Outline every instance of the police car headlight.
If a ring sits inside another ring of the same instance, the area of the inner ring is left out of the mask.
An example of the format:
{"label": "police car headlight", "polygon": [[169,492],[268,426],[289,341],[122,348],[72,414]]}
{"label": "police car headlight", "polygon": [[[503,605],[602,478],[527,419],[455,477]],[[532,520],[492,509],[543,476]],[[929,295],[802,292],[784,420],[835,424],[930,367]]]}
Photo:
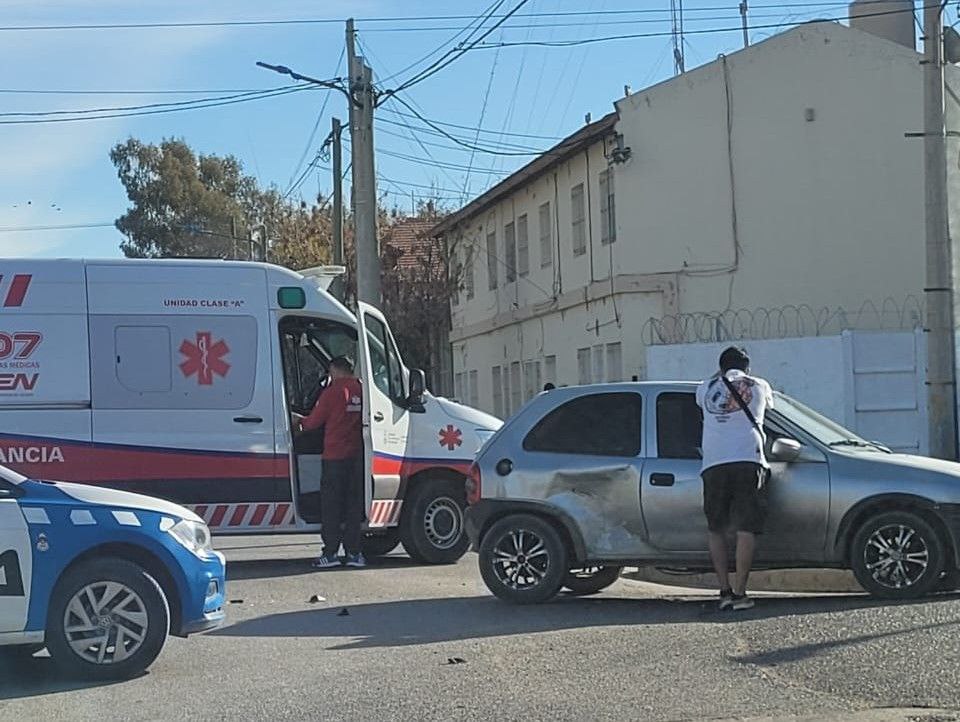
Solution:
{"label": "police car headlight", "polygon": [[205,558],[213,554],[210,531],[206,524],[189,520],[182,520],[165,530],[185,547],[199,557]]}

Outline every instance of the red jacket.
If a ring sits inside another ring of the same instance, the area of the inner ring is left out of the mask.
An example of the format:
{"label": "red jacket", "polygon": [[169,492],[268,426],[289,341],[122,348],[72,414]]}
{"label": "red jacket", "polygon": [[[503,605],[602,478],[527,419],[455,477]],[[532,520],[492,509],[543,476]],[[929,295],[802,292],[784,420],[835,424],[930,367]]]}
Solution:
{"label": "red jacket", "polygon": [[335,379],[320,395],[311,413],[302,420],[303,430],[312,430],[324,426],[324,444],[323,459],[340,460],[353,458],[363,454],[362,409],[362,391],[359,380],[355,378]]}

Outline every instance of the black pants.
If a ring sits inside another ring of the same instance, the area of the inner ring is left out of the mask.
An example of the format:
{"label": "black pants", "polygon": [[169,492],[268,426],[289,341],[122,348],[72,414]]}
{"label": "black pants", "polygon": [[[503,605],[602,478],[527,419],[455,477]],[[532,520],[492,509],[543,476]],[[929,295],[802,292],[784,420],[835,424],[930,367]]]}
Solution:
{"label": "black pants", "polygon": [[323,541],[325,555],[337,555],[342,542],[346,554],[358,554],[361,550],[361,529],[364,516],[363,457],[341,460],[323,460],[320,493],[321,536]]}
{"label": "black pants", "polygon": [[766,469],[758,463],[744,462],[734,462],[711,467],[702,472],[703,484],[704,509],[710,532],[722,533],[732,526],[735,530],[757,534],[763,533],[767,509]]}

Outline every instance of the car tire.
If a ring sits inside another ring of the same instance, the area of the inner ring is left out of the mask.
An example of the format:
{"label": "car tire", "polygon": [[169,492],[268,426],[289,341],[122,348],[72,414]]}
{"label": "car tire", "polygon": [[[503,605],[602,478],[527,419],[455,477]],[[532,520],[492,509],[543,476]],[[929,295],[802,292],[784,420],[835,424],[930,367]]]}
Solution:
{"label": "car tire", "polygon": [[960,569],[953,569],[951,570],[947,570],[940,579],[937,586],[937,591],[948,592],[953,592],[960,589]]}
{"label": "car tire", "polygon": [[137,564],[121,558],[103,558],[84,562],[68,570],[57,583],[51,596],[47,620],[46,645],[55,664],[68,676],[100,680],[126,679],[138,675],[148,668],[160,653],[169,631],[170,615],[168,603],[158,583]]}
{"label": "car tire", "polygon": [[479,564],[481,575],[488,589],[500,599],[517,604],[533,604],[546,602],[557,595],[568,572],[568,561],[566,549],[560,534],[550,523],[540,517],[518,513],[499,520],[484,534],[479,547]]}
{"label": "car tire", "polygon": [[469,547],[469,540],[465,532],[464,521],[464,512],[466,505],[464,482],[450,479],[434,478],[410,484],[403,506],[400,527],[400,539],[408,555],[416,562],[427,564],[453,564],[464,555]]}
{"label": "car tire", "polygon": [[946,559],[945,546],[937,530],[922,516],[912,511],[894,511],[880,513],[866,520],[853,537],[850,554],[851,568],[860,585],[873,596],[889,599],[914,599],[937,589]]}
{"label": "car tire", "polygon": [[563,579],[563,586],[573,595],[583,596],[597,593],[611,586],[619,577],[622,570],[621,566],[598,566],[579,569],[569,570]]}
{"label": "car tire", "polygon": [[361,542],[361,547],[364,555],[368,558],[373,558],[385,556],[394,550],[400,543],[399,532],[398,528],[390,528],[384,533],[380,533],[376,534],[372,533],[365,534]]}

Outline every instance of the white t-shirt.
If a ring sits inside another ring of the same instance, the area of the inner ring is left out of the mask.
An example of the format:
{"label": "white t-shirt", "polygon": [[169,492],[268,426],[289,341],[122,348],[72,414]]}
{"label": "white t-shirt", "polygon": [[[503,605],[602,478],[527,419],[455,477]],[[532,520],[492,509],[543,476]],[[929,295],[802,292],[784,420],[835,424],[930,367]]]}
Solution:
{"label": "white t-shirt", "polygon": [[[754,462],[768,467],[763,448],[763,439],[718,374],[702,382],[697,389],[696,399],[703,412],[702,470],[723,464],[739,462]],[[773,407],[773,399],[771,387],[765,380],[748,375],[738,370],[729,370],[726,375],[750,409],[759,425],[763,427],[766,409]]]}

